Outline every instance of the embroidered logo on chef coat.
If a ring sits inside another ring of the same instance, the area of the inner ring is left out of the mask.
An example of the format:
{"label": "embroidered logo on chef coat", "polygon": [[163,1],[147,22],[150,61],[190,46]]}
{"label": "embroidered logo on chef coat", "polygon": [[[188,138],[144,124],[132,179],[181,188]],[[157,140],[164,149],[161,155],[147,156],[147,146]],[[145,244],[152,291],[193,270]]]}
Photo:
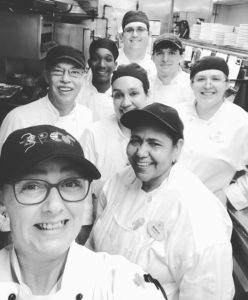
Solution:
{"label": "embroidered logo on chef coat", "polygon": [[210,132],[209,135],[210,140],[214,141],[212,142],[220,143],[224,142],[224,140],[223,135],[221,131],[212,131],[214,132]]}
{"label": "embroidered logo on chef coat", "polygon": [[158,241],[160,241],[164,240],[164,223],[161,221],[150,221],[147,225],[147,231],[149,235],[153,238]]}
{"label": "embroidered logo on chef coat", "polygon": [[145,219],[144,218],[140,218],[132,222],[132,230],[136,230],[140,227],[145,223]]}

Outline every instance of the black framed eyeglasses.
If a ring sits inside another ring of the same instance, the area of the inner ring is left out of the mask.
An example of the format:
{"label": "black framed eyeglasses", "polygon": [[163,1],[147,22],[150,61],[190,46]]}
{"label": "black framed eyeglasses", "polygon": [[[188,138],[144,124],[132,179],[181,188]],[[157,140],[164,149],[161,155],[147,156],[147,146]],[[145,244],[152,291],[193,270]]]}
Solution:
{"label": "black framed eyeglasses", "polygon": [[69,76],[75,78],[81,78],[85,72],[84,71],[83,69],[75,68],[68,69],[68,70],[57,67],[53,67],[52,69],[51,67],[50,73],[51,75],[60,77],[64,76],[65,73],[68,72]]}
{"label": "black framed eyeglasses", "polygon": [[134,32],[135,30],[137,34],[140,35],[141,35],[148,31],[146,28],[142,27],[132,28],[134,27],[127,27],[124,29],[124,33],[130,34],[128,35],[134,34]]}
{"label": "black framed eyeglasses", "polygon": [[10,182],[9,184],[12,185],[17,202],[24,205],[32,205],[41,203],[45,201],[49,194],[51,189],[55,187],[63,201],[70,202],[78,202],[83,200],[87,197],[90,187],[91,181],[82,177],[75,177],[62,180],[55,184],[52,184],[44,180],[36,179],[28,179],[30,178]]}

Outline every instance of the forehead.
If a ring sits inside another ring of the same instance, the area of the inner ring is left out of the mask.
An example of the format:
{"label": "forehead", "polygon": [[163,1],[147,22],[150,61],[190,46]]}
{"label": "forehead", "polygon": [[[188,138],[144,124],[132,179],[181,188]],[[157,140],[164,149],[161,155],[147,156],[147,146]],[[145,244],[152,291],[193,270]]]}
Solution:
{"label": "forehead", "polygon": [[21,176],[18,177],[23,178],[29,175],[45,175],[49,176],[50,174],[59,173],[70,172],[74,172],[79,173],[80,168],[79,167],[75,161],[65,158],[53,158],[45,160],[44,160],[35,164],[29,169],[24,172],[23,172]]}
{"label": "forehead", "polygon": [[75,68],[81,68],[78,64],[70,60],[65,60],[67,59],[63,60],[62,60],[56,63],[53,67],[57,67],[66,69]]}
{"label": "forehead", "polygon": [[208,76],[221,76],[225,77],[225,75],[222,71],[214,69],[210,69],[208,70],[204,70],[199,72],[194,76],[196,77],[205,76],[203,77]]}
{"label": "forehead", "polygon": [[92,54],[95,55],[100,56],[98,57],[112,56],[114,58],[113,54],[112,53],[109,49],[105,48],[98,48],[94,50]]}
{"label": "forehead", "polygon": [[117,89],[123,91],[124,91],[131,88],[143,88],[143,84],[142,83],[138,78],[130,76],[124,76],[117,78],[112,84],[112,86],[113,90]]}
{"label": "forehead", "polygon": [[125,29],[128,27],[134,27],[132,28],[142,27],[146,29],[147,29],[147,27],[145,23],[141,22],[130,22],[132,23],[128,23],[124,28]]}

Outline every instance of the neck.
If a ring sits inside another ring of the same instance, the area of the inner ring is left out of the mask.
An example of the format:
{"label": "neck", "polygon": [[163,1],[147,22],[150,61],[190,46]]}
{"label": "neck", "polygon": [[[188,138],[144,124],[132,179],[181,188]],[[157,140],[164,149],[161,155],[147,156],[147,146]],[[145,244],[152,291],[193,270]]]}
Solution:
{"label": "neck", "polygon": [[200,106],[202,105],[198,102],[195,103],[195,105],[196,111],[200,119],[207,120],[209,120],[218,110],[223,103],[224,102],[224,98],[223,101],[218,103],[217,105],[210,107],[206,109],[206,107]]}
{"label": "neck", "polygon": [[172,166],[167,169],[163,175],[158,178],[155,178],[147,182],[142,182],[142,189],[146,192],[150,192],[154,190],[160,186],[166,179],[169,176],[171,169]]}
{"label": "neck", "polygon": [[179,71],[180,70],[175,70],[175,71],[171,73],[170,71],[170,73],[161,75],[159,73],[158,76],[159,80],[161,81],[163,85],[169,85],[171,82],[177,75]]}
{"label": "neck", "polygon": [[125,48],[124,47],[124,52],[127,57],[130,61],[131,62],[136,62],[141,60],[144,59],[146,53],[146,49],[130,49],[132,50]]}
{"label": "neck", "polygon": [[60,278],[63,272],[67,256],[67,252],[61,256],[55,258],[57,259],[52,259],[44,261],[44,259],[39,260],[37,257],[33,259],[29,257],[21,256],[17,255],[22,275],[22,279],[24,282],[31,290],[34,295],[48,295]]}
{"label": "neck", "polygon": [[74,108],[76,104],[75,103],[75,102],[67,104],[61,103],[61,101],[51,100],[52,99],[51,95],[48,94],[48,97],[53,106],[58,110],[60,116],[65,116],[69,114]]}
{"label": "neck", "polygon": [[104,82],[102,83],[96,82],[96,79],[95,81],[93,77],[92,83],[95,88],[96,88],[99,93],[104,93],[109,89],[111,84],[110,83],[110,79],[108,82]]}
{"label": "neck", "polygon": [[129,138],[131,136],[131,132],[129,128],[126,127],[121,124],[120,120],[117,120],[119,127],[122,132],[125,136]]}

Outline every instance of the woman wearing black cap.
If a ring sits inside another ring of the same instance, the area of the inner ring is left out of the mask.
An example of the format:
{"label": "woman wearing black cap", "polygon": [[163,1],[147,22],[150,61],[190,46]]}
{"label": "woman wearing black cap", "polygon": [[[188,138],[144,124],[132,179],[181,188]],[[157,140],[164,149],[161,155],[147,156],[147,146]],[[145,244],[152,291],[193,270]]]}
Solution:
{"label": "woman wearing black cap", "polygon": [[118,49],[114,41],[107,38],[100,38],[95,40],[90,44],[89,53],[90,57],[89,58],[88,63],[90,70],[84,79],[80,93],[77,98],[77,102],[78,102],[88,107],[92,112],[94,121],[100,120],[113,114],[114,113],[113,108],[111,94],[111,77],[116,67],[117,63],[116,61],[119,54]]}
{"label": "woman wearing black cap", "polygon": [[185,144],[180,159],[192,172],[196,174],[211,191],[215,193],[222,202],[226,205],[226,197],[229,199],[236,209],[242,209],[248,206],[247,195],[247,173],[239,178],[236,183],[229,185],[237,171],[245,170],[248,160],[248,114],[240,107],[229,101],[225,100],[225,93],[229,86],[228,79],[229,72],[228,65],[221,57],[205,56],[193,65],[190,76],[191,80],[191,86],[195,95],[195,99],[194,103],[178,107],[180,113],[185,125]]}
{"label": "woman wearing black cap", "polygon": [[169,300],[194,300],[205,299],[232,300],[234,292],[232,274],[232,251],[230,241],[232,226],[231,221],[224,207],[196,176],[177,163],[183,143],[183,124],[174,108],[158,103],[154,103],[143,108],[128,112],[121,117],[122,124],[131,129],[131,137],[127,147],[127,154],[131,165],[118,173],[105,184],[99,199],[97,218],[87,244],[97,251],[103,251],[122,255],[141,266],[162,284]]}
{"label": "woman wearing black cap", "polygon": [[132,63],[133,64],[119,66],[112,76],[112,104],[114,108],[115,114],[103,120],[100,120],[87,129],[86,130],[80,140],[80,142],[84,149],[86,157],[91,161],[94,162],[99,169],[102,175],[101,180],[93,184],[92,188],[92,192],[97,198],[104,182],[129,163],[126,154],[126,148],[130,135],[130,130],[121,124],[120,121],[121,116],[126,112],[131,110],[144,107],[148,103],[149,91],[149,83],[146,71],[136,63]]}

